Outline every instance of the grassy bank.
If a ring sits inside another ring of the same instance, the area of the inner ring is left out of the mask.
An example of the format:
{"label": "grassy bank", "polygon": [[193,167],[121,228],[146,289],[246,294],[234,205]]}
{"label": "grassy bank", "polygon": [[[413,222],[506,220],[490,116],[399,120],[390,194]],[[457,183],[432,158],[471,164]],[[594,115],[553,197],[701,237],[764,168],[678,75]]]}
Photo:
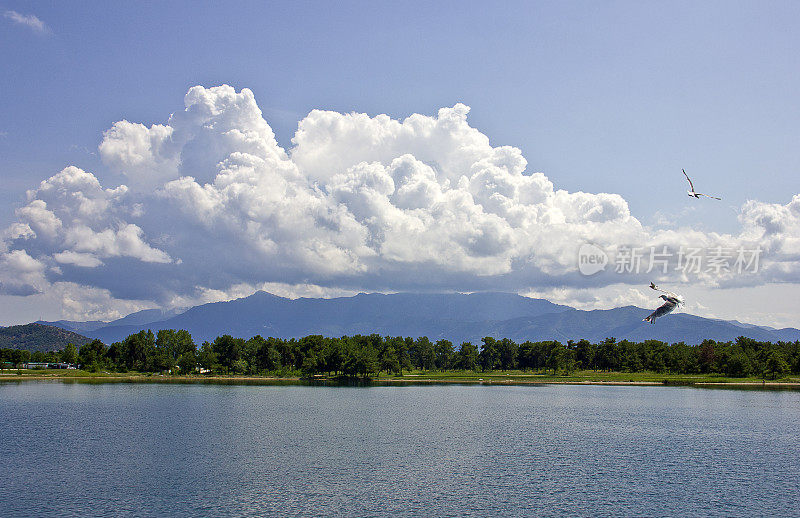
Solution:
{"label": "grassy bank", "polygon": [[[624,372],[598,372],[588,370],[559,375],[518,371],[475,372],[471,371],[411,371],[402,376],[382,375],[372,379],[372,383],[383,384],[442,383],[507,384],[589,384],[711,386],[783,386],[800,388],[800,377],[792,376],[774,380],[766,380],[754,377],[736,378],[713,374],[669,374],[649,372],[628,373]],[[80,382],[133,382],[188,383],[257,384],[288,383],[328,383],[341,381],[320,376],[315,377],[311,380],[303,380],[298,376],[280,376],[274,375],[252,376],[229,375],[225,376],[197,375],[185,376],[135,373],[91,372],[79,370],[21,370],[0,370],[0,381],[45,380],[58,380]]]}
{"label": "grassy bank", "polygon": [[650,372],[600,372],[585,370],[568,374],[536,373],[516,371],[501,372],[497,371],[485,373],[468,371],[444,372],[413,372],[400,377],[383,377],[379,379],[401,382],[419,380],[446,382],[475,382],[487,384],[518,383],[605,384],[654,385],[736,384],[758,385],[779,383],[800,385],[800,377],[788,377],[776,380],[765,380],[753,377],[734,378],[716,374],[669,374]]}

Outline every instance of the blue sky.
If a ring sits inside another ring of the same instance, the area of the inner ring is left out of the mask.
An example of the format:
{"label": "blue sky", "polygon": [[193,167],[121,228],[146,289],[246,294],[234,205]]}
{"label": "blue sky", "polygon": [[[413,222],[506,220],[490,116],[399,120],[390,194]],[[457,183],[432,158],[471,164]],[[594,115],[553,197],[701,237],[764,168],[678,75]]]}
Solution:
{"label": "blue sky", "polygon": [[[315,109],[403,119],[414,113],[435,117],[439,109],[463,103],[470,107],[468,123],[488,138],[492,146],[515,146],[527,160],[527,172],[542,172],[559,190],[619,194],[642,225],[664,229],[687,227],[711,233],[739,233],[737,214],[747,200],[786,205],[797,192],[800,163],[800,68],[797,2],[505,2],[497,5],[483,2],[178,2],[120,4],[113,2],[3,2],[0,21],[0,168],[4,185],[0,198],[0,228],[18,221],[14,211],[28,203],[24,193],[70,164],[96,175],[106,189],[124,183],[126,178],[97,155],[104,132],[120,119],[147,125],[165,124],[191,86],[211,87],[224,84],[251,90],[280,147],[289,149],[299,122]],[[688,199],[681,167],[691,174],[698,190],[723,196],[723,203]],[[30,321],[29,306],[4,321]],[[800,314],[785,315],[779,322],[800,325]],[[91,286],[90,274],[74,277]],[[266,275],[264,283],[280,280]],[[786,290],[787,276],[778,283]],[[58,312],[53,304],[44,313]]]}

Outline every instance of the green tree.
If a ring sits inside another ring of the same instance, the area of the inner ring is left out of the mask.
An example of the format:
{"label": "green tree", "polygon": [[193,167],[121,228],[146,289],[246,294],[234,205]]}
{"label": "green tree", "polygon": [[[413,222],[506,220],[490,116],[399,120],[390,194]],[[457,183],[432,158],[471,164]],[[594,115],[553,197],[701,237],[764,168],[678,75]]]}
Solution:
{"label": "green tree", "polygon": [[420,369],[425,370],[430,370],[434,368],[435,364],[435,357],[434,346],[426,336],[423,336],[414,341],[414,349],[416,353],[417,360],[415,366]]}
{"label": "green tree", "polygon": [[411,370],[414,368],[413,355],[412,353],[414,349],[414,339],[411,337],[404,337],[403,340],[403,344],[401,347],[398,343],[398,350],[399,358],[401,363],[401,367],[406,370]]}
{"label": "green tree", "polygon": [[195,373],[197,369],[198,361],[197,354],[194,350],[190,350],[185,352],[181,355],[177,361],[177,364],[180,370],[180,373],[186,375]]}
{"label": "green tree", "polygon": [[597,364],[599,369],[609,371],[617,370],[619,366],[619,354],[615,337],[609,337],[604,340],[598,345],[597,356]]}
{"label": "green tree", "polygon": [[456,367],[459,369],[477,371],[479,364],[479,354],[477,346],[469,342],[462,342],[456,356]]}
{"label": "green tree", "polygon": [[293,369],[300,365],[302,361],[300,357],[298,345],[297,341],[293,338],[289,340],[280,340],[277,344],[280,357],[280,362],[283,368]]}
{"label": "green tree", "polygon": [[536,342],[526,341],[519,347],[519,366],[524,370],[538,370],[545,368],[547,355],[549,350],[549,343],[545,342]]}
{"label": "green tree", "polygon": [[78,356],[77,349],[74,344],[68,343],[61,352],[61,361],[63,362],[72,364],[76,363]]}
{"label": "green tree", "polygon": [[27,350],[13,349],[10,356],[10,360],[14,367],[19,367],[20,364],[29,362],[31,357],[31,353]]}
{"label": "green tree", "polygon": [[751,373],[753,368],[749,358],[742,349],[742,348],[735,344],[730,350],[727,355],[725,362],[725,374],[734,377],[746,377]]}
{"label": "green tree", "polygon": [[321,360],[322,362],[321,371],[337,375],[343,372],[344,363],[346,356],[346,339],[342,338],[326,338],[323,343],[322,356]]}
{"label": "green tree", "polygon": [[787,344],[787,361],[790,365],[791,372],[795,374],[800,374],[800,341],[795,341],[795,342]]}
{"label": "green tree", "polygon": [[519,349],[518,345],[513,341],[507,338],[503,338],[503,339],[495,343],[499,359],[500,368],[504,370],[511,370],[516,368],[518,359]]}
{"label": "green tree", "polygon": [[280,356],[276,342],[279,340],[274,338],[265,339],[258,335],[247,341],[247,348],[255,351],[254,356],[254,366],[257,372],[272,371],[279,369],[280,365]]}
{"label": "green tree", "polygon": [[[216,338],[212,344],[212,348],[217,357],[217,361],[225,372],[234,372],[234,362],[241,360],[241,354],[244,348],[245,341],[240,338],[236,338],[226,334]],[[241,366],[241,364],[236,365]]]}
{"label": "green tree", "polygon": [[[388,349],[393,349],[397,362],[396,371],[392,366],[392,372],[398,375],[402,376],[404,370],[409,370],[412,368],[410,355],[408,349],[408,345],[406,341],[403,337],[386,337],[384,346],[387,351],[385,355],[389,357],[387,366],[391,363],[393,366],[393,361],[391,358],[392,353]],[[413,339],[411,339],[411,343],[413,344]],[[381,370],[385,370],[383,366]],[[381,359],[382,363],[385,360]]]}
{"label": "green tree", "polygon": [[618,344],[619,366],[624,372],[638,372],[643,370],[643,363],[639,351],[639,344],[631,342],[627,340],[623,340]]}
{"label": "green tree", "polygon": [[244,374],[248,372],[249,367],[248,362],[244,359],[241,358],[233,361],[231,367],[231,372],[234,374]]}
{"label": "green tree", "polygon": [[500,356],[497,345],[497,341],[491,337],[484,337],[482,340],[482,346],[479,358],[480,358],[480,364],[483,371],[490,371],[499,368],[500,364]]}
{"label": "green tree", "polygon": [[655,372],[662,373],[666,371],[667,343],[656,340],[646,340],[641,348],[645,353],[645,369]]}
{"label": "green tree", "polygon": [[345,357],[343,367],[343,374],[350,376],[359,376],[366,377],[374,373],[378,372],[379,366],[377,352],[374,347],[367,347],[362,337],[355,336],[344,340],[345,348]]}
{"label": "green tree", "polygon": [[674,374],[687,373],[685,374],[699,372],[697,356],[697,352],[695,348],[690,347],[682,342],[670,345],[666,352],[666,362],[668,371]]}
{"label": "green tree", "polygon": [[596,369],[595,360],[596,348],[588,340],[582,339],[575,345],[576,357],[576,362],[579,368],[584,369]]}
{"label": "green tree", "polygon": [[567,350],[559,341],[552,341],[548,343],[550,345],[546,361],[546,367],[553,370],[553,375],[557,374],[558,370],[567,368],[568,366]]}
{"label": "green tree", "polygon": [[119,355],[119,362],[125,369],[143,372],[153,368],[154,363],[155,349],[155,337],[151,330],[143,330],[124,339],[118,351],[113,352]]}
{"label": "green tree", "polygon": [[362,347],[358,354],[358,362],[357,373],[365,377],[367,377],[378,372],[378,365],[377,350],[372,347]]}
{"label": "green tree", "polygon": [[706,339],[699,345],[699,365],[701,373],[707,373],[716,371],[716,361],[717,357],[716,350],[716,343],[714,340]]}
{"label": "green tree", "polygon": [[81,346],[78,355],[78,360],[82,369],[89,370],[93,372],[105,367],[107,364],[106,355],[106,348],[102,341],[96,339],[91,342]]}
{"label": "green tree", "polygon": [[434,345],[434,364],[435,368],[441,371],[449,370],[452,366],[454,351],[453,343],[445,339],[439,339]]}
{"label": "green tree", "polygon": [[765,376],[769,376],[772,380],[784,376],[789,372],[789,366],[780,351],[773,349],[766,355],[765,368]]}
{"label": "green tree", "polygon": [[185,353],[191,351],[196,351],[196,346],[189,332],[185,330],[166,329],[158,331],[155,343],[156,348],[163,351],[176,361]]}
{"label": "green tree", "polygon": [[402,375],[402,370],[398,355],[394,345],[390,344],[382,351],[379,361],[379,369],[388,373],[390,373]]}
{"label": "green tree", "polygon": [[206,341],[201,346],[197,355],[198,364],[203,368],[213,372],[221,368],[219,364],[217,355],[212,344]]}

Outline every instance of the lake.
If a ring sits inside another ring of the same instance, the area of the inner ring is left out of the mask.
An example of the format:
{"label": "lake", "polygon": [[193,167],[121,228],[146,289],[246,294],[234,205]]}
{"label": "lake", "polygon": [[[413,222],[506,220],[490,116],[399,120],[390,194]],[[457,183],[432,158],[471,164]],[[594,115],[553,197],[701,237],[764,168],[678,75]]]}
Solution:
{"label": "lake", "polygon": [[563,516],[586,515],[621,516],[709,516],[800,515],[800,391],[720,390],[678,387],[604,386],[507,386],[457,385],[346,387],[141,384],[38,382],[0,382],[0,516]]}

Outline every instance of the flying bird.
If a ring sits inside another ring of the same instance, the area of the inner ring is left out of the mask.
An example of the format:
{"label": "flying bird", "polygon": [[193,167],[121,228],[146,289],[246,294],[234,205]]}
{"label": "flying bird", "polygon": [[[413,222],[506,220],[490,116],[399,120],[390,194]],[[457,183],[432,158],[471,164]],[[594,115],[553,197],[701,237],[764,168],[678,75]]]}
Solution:
{"label": "flying bird", "polygon": [[717,200],[721,200],[721,198],[700,193],[695,192],[692,181],[691,180],[686,173],[684,169],[682,169],[683,173],[688,181],[690,185],[691,190],[687,192],[688,196],[696,198],[703,196]]}
{"label": "flying bird", "polygon": [[663,292],[665,294],[660,296],[665,302],[652,313],[642,320],[654,324],[656,319],[657,318],[669,314],[684,303],[684,300],[682,296],[678,295],[660,288],[651,282],[649,287],[654,290]]}

